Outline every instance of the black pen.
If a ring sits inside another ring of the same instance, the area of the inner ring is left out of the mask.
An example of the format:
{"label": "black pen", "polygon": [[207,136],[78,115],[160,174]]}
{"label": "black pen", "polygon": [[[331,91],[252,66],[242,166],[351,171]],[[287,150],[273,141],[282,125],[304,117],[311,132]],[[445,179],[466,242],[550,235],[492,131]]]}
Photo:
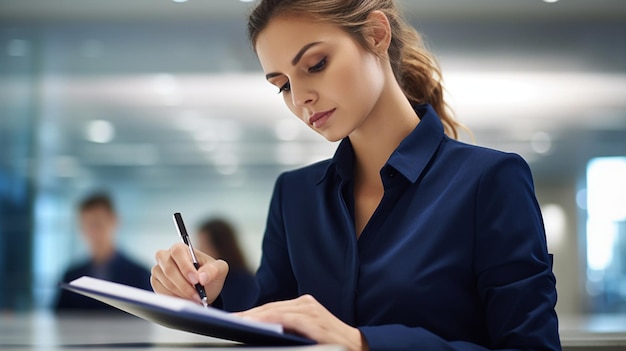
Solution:
{"label": "black pen", "polygon": [[[173,216],[176,227],[179,234],[183,242],[188,246],[191,256],[193,264],[197,270],[200,267],[194,252],[192,244],[190,240],[185,226],[181,214],[177,212]],[[198,293],[205,308],[208,307],[207,298],[206,293],[204,287],[200,283],[196,283],[195,287]]]}

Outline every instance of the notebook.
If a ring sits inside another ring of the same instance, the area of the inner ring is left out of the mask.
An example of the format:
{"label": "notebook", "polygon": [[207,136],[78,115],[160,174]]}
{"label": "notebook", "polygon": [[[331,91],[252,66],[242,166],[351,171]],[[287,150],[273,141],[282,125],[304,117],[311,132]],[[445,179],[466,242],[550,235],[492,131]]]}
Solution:
{"label": "notebook", "polygon": [[206,308],[184,299],[163,295],[129,286],[95,278],[84,276],[67,283],[61,284],[62,288],[81,294],[100,301],[131,314],[166,327],[203,335],[254,345],[271,346],[296,345],[303,345],[316,344],[312,340],[293,334],[285,332],[281,325],[247,320],[232,314],[212,307]]}

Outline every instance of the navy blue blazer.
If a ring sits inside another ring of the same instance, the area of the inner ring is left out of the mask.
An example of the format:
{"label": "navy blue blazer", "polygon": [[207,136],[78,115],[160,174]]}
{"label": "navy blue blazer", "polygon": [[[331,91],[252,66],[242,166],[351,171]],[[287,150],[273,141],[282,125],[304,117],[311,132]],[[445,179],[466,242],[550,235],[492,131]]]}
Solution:
{"label": "navy blue blazer", "polygon": [[399,145],[380,172],[385,195],[358,239],[354,227],[353,167],[354,155],[349,139],[342,140],[333,159],[279,175],[270,205],[261,263],[257,275],[260,294],[257,304],[293,298],[303,294],[311,294],[332,313],[346,323],[359,328],[372,350],[561,350],[555,308],[557,296],[540,210],[535,197],[531,172],[526,162],[518,155],[465,144],[448,138],[436,113],[429,104],[415,107],[422,122]]}
{"label": "navy blue blazer", "polygon": [[[67,283],[82,276],[90,276],[99,278],[130,286],[152,291],[150,283],[150,270],[127,257],[118,251],[112,258],[102,269],[96,268],[91,261],[87,261],[69,268],[64,275],[62,281]],[[69,310],[91,310],[110,311],[115,312],[120,310],[99,301],[61,288],[55,307],[56,311]]]}
{"label": "navy blue blazer", "polygon": [[222,309],[226,311],[233,312],[243,311],[251,306],[255,301],[258,295],[258,289],[256,283],[254,274],[243,268],[237,269],[230,268],[222,289],[221,296]]}

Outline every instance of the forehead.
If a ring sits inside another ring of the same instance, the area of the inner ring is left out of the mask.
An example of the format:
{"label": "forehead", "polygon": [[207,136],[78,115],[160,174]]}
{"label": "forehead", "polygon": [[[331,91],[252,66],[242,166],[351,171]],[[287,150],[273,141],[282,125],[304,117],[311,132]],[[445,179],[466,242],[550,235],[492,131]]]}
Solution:
{"label": "forehead", "polygon": [[309,17],[303,16],[283,16],[274,17],[265,28],[258,35],[255,48],[262,67],[265,72],[276,71],[280,71],[285,65],[290,66],[293,58],[304,45],[314,42],[327,42],[332,39],[338,39],[349,35],[335,25],[325,22],[316,21]]}
{"label": "forehead", "polygon": [[80,213],[82,217],[86,217],[103,216],[103,215],[110,216],[112,215],[112,213],[108,208],[104,206],[99,205],[83,209]]}

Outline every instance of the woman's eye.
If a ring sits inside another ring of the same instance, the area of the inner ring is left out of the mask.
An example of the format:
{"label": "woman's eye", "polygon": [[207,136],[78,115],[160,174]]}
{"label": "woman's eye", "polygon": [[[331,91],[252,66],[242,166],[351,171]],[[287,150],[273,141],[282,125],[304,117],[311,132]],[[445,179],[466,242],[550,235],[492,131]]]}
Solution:
{"label": "woman's eye", "polygon": [[326,58],[325,56],[322,60],[315,65],[309,68],[309,72],[313,73],[318,72],[324,69],[326,65]]}
{"label": "woman's eye", "polygon": [[290,84],[291,83],[287,82],[285,84],[280,87],[278,92],[279,94],[290,90]]}

